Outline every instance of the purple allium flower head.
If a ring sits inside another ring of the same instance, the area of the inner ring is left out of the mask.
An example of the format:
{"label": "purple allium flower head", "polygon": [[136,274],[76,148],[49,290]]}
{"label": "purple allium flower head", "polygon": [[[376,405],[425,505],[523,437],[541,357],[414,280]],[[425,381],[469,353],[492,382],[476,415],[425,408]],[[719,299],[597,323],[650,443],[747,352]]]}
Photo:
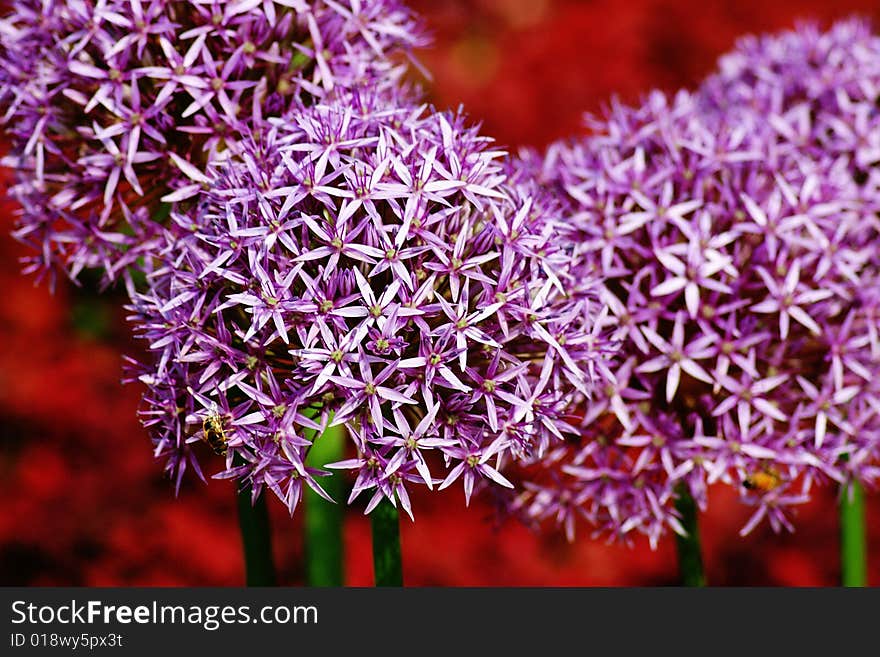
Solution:
{"label": "purple allium flower head", "polygon": [[790,526],[785,510],[805,499],[815,481],[876,480],[880,439],[880,369],[877,254],[880,238],[874,204],[864,201],[844,154],[816,159],[775,139],[775,126],[756,113],[701,112],[697,100],[683,92],[671,100],[656,92],[637,108],[615,105],[605,120],[593,120],[591,137],[550,147],[538,176],[568,202],[571,221],[577,230],[571,247],[576,269],[602,275],[602,295],[625,334],[615,381],[599,389],[584,413],[579,440],[558,445],[526,471],[511,474],[526,490],[512,501],[513,509],[532,520],[555,519],[572,537],[577,516],[584,516],[604,532],[618,537],[641,531],[654,543],[667,528],[682,532],[672,503],[680,486],[705,506],[707,485],[719,481],[735,485],[756,509],[744,532],[766,517],[775,528]]}
{"label": "purple allium flower head", "polygon": [[839,22],[823,33],[816,25],[806,24],[793,31],[776,35],[750,36],[741,40],[733,51],[721,59],[719,72],[711,76],[701,85],[697,97],[703,111],[745,116],[745,120],[769,124],[769,136],[779,150],[793,150],[816,161],[832,159],[849,171],[856,183],[855,198],[865,217],[875,228],[879,225],[876,212],[880,210],[880,130],[880,38],[874,35],[867,20],[852,19]]}
{"label": "purple allium flower head", "polygon": [[337,89],[368,78],[394,85],[403,70],[395,56],[422,42],[412,16],[397,0],[197,0],[172,2],[165,0],[15,0],[10,14],[0,22],[0,110],[13,147],[6,163],[16,169],[17,183],[12,192],[23,207],[16,235],[38,251],[27,268],[43,276],[58,264],[74,277],[84,267],[103,267],[109,281],[151,253],[159,224],[168,216],[168,203],[187,202],[207,185],[206,166],[222,156],[243,131],[255,129],[265,116],[279,116],[296,103],[310,103]]}
{"label": "purple allium flower head", "polygon": [[[439,113],[375,92],[357,92],[295,112],[249,143],[219,171],[217,184],[206,194],[191,233],[169,246],[168,265],[151,275],[151,291],[136,298],[135,319],[155,358],[139,376],[147,386],[145,417],[161,455],[177,480],[194,458],[205,417],[219,417],[229,442],[222,476],[250,481],[255,492],[269,487],[294,512],[304,483],[320,491],[315,472],[303,466],[314,436],[330,425],[345,424],[357,457],[334,465],[357,472],[352,499],[369,490],[368,512],[385,496],[411,514],[408,485],[445,486],[462,480],[466,497],[484,480],[510,486],[498,469],[509,455],[538,454],[571,431],[565,410],[585,397],[610,345],[594,333],[598,307],[593,281],[582,272],[572,270],[566,253],[553,242],[559,227],[553,201],[517,174],[501,152],[459,115]],[[182,229],[190,229],[190,217],[171,213]]]}
{"label": "purple allium flower head", "polygon": [[793,31],[776,35],[750,36],[741,39],[734,50],[720,59],[719,71],[704,82],[699,91],[700,102],[710,110],[726,112],[758,112],[770,125],[775,139],[804,150],[817,159],[845,154],[851,167],[862,177],[871,174],[866,170],[880,160],[880,108],[876,105],[880,92],[880,39],[873,34],[867,21],[852,19],[836,23],[825,33],[815,24],[806,24]]}

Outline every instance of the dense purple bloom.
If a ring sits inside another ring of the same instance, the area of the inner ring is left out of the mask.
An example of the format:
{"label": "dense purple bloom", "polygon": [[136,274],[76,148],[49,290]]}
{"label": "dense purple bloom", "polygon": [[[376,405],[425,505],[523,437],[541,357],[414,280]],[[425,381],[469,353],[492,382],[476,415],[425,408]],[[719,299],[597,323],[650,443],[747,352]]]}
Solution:
{"label": "dense purple bloom", "polygon": [[597,299],[592,278],[575,269],[554,239],[561,229],[555,204],[526,179],[462,117],[413,106],[392,95],[361,92],[295,112],[249,142],[222,169],[194,216],[171,213],[185,237],[167,245],[167,265],[152,274],[150,291],[136,298],[134,319],[155,357],[139,376],[147,386],[145,417],[160,455],[177,480],[194,460],[206,416],[219,418],[229,442],[220,476],[247,480],[256,492],[269,487],[294,512],[304,483],[319,491],[314,472],[303,466],[313,438],[328,426],[344,424],[357,452],[356,457],[334,465],[357,472],[352,498],[369,490],[368,512],[385,496],[411,513],[407,488],[413,484],[445,487],[460,479],[467,498],[481,481],[510,486],[499,470],[509,455],[537,455],[573,431],[564,413],[589,395],[593,377],[610,346],[596,331]]}
{"label": "dense purple bloom", "polygon": [[710,111],[758,113],[770,124],[772,139],[800,149],[817,160],[842,155],[872,196],[876,193],[878,175],[873,166],[880,160],[880,109],[876,103],[880,94],[880,37],[873,35],[867,21],[854,19],[840,22],[824,32],[816,25],[806,24],[793,31],[775,35],[749,36],[740,40],[735,49],[720,60],[719,71],[704,82],[698,94],[700,103]]}
{"label": "dense purple bloom", "polygon": [[604,278],[602,297],[625,332],[616,382],[599,390],[584,414],[579,440],[560,445],[520,476],[527,490],[513,501],[514,509],[535,521],[553,517],[573,536],[575,518],[584,516],[604,532],[621,538],[636,530],[655,542],[667,528],[682,531],[672,504],[681,486],[703,505],[707,485],[720,480],[737,487],[756,510],[744,532],[766,516],[774,527],[789,526],[787,508],[806,499],[812,484],[828,480],[873,482],[877,478],[880,441],[880,278],[878,272],[880,245],[876,194],[866,199],[844,151],[818,157],[775,137],[781,125],[754,112],[705,110],[695,98],[683,92],[671,100],[656,92],[637,108],[615,105],[605,120],[593,121],[591,137],[550,147],[537,175],[568,202],[568,215],[578,231],[570,247],[578,269]]}
{"label": "dense purple bloom", "polygon": [[44,276],[57,263],[75,277],[83,267],[102,267],[109,281],[134,265],[147,268],[159,224],[168,215],[168,203],[187,202],[207,185],[206,164],[222,158],[241,133],[256,130],[264,117],[277,116],[298,103],[310,103],[339,87],[370,79],[394,85],[402,70],[396,55],[421,42],[411,14],[396,0],[194,0],[183,2],[158,0],[17,0],[0,26],[0,109],[13,146],[6,163],[16,169],[17,183],[11,193],[23,205],[16,235],[37,251],[27,269]]}

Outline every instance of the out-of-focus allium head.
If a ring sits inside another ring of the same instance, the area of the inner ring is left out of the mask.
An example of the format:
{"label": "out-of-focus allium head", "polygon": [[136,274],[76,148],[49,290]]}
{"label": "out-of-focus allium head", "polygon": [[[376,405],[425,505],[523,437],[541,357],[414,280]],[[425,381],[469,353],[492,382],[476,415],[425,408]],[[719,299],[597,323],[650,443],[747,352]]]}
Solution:
{"label": "out-of-focus allium head", "polygon": [[870,484],[877,476],[880,435],[880,358],[877,253],[880,236],[873,205],[863,202],[844,158],[813,159],[774,140],[771,126],[755,115],[701,114],[693,97],[683,93],[670,100],[657,92],[638,108],[615,105],[605,120],[592,122],[593,135],[575,143],[553,145],[546,155],[540,177],[568,201],[571,220],[578,232],[571,246],[577,269],[602,274],[603,296],[625,335],[615,382],[599,390],[583,416],[580,440],[559,445],[525,472],[509,473],[527,489],[512,506],[534,522],[553,517],[573,536],[575,518],[581,514],[603,531],[621,538],[634,531],[646,534],[654,544],[666,529],[681,530],[673,505],[678,490],[685,490],[705,506],[707,485],[720,480],[737,487],[756,510],[744,532],[766,517],[774,527],[790,526],[785,509],[804,500],[816,481],[857,479]]}
{"label": "out-of-focus allium head", "polygon": [[[484,480],[510,485],[497,469],[509,455],[536,454],[572,431],[564,411],[590,392],[591,375],[610,347],[596,329],[597,299],[592,280],[573,269],[553,238],[559,228],[552,202],[526,183],[511,178],[501,152],[457,115],[438,113],[364,92],[330,103],[321,103],[279,121],[227,163],[198,211],[193,233],[169,247],[170,264],[151,275],[152,289],[137,299],[136,320],[155,357],[139,377],[147,386],[145,417],[160,455],[177,481],[196,456],[203,421],[215,409],[229,443],[222,477],[235,477],[274,491],[293,513],[305,484],[321,490],[314,477],[322,473],[303,466],[315,432],[343,423],[356,448],[357,457],[335,465],[357,472],[352,498],[370,490],[369,511],[385,496],[411,513],[407,485],[447,486],[460,479],[467,497]],[[187,230],[192,219],[172,214]]]}
{"label": "out-of-focus allium head", "polygon": [[868,21],[852,19],[836,23],[824,33],[816,24],[805,24],[796,30],[776,35],[750,36],[741,39],[733,51],[721,58],[718,71],[703,83],[698,93],[701,104],[710,111],[759,113],[772,127],[772,138],[808,153],[814,160],[832,156],[845,156],[860,185],[867,187],[866,193],[876,200],[879,174],[873,170],[880,157],[880,39],[873,34]]}
{"label": "out-of-focus allium head", "polygon": [[15,0],[10,14],[0,22],[0,111],[12,142],[7,164],[16,169],[17,182],[12,192],[23,208],[16,235],[38,251],[27,269],[43,275],[58,264],[74,276],[84,267],[103,267],[109,281],[153,251],[158,224],[169,212],[162,204],[185,202],[207,185],[206,164],[220,157],[242,132],[256,129],[263,117],[278,116],[291,106],[310,103],[337,89],[368,78],[394,85],[403,70],[395,56],[422,41],[411,14],[396,0],[180,0]]}

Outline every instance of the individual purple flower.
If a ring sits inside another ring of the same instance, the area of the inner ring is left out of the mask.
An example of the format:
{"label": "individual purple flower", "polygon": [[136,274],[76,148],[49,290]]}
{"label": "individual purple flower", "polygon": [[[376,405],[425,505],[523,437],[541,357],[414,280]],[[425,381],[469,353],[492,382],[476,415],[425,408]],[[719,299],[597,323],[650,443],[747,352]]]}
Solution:
{"label": "individual purple flower", "polygon": [[187,203],[208,184],[207,164],[223,158],[240,135],[259,128],[261,121],[365,79],[395,85],[404,69],[396,56],[423,41],[412,15],[396,0],[226,0],[171,2],[164,0],[111,0],[75,2],[68,0],[15,0],[10,14],[0,22],[0,110],[12,147],[6,163],[17,172],[12,194],[23,206],[15,235],[36,250],[26,270],[53,277],[56,264],[75,277],[84,267],[101,267],[110,281],[134,267],[148,271],[160,226],[166,223],[170,204]]}
{"label": "individual purple flower", "polygon": [[720,481],[736,486],[756,510],[744,532],[766,517],[775,528],[791,526],[786,511],[808,497],[811,486],[829,480],[871,483],[877,479],[880,442],[880,352],[877,348],[880,233],[876,220],[876,199],[866,200],[843,153],[818,158],[777,139],[775,123],[757,113],[708,111],[693,97],[683,92],[670,99],[656,92],[634,109],[616,103],[604,120],[592,120],[590,137],[551,146],[542,162],[531,161],[537,177],[568,202],[567,214],[576,231],[569,246],[577,271],[591,272],[603,280],[601,297],[621,327],[623,339],[615,383],[600,386],[592,403],[583,409],[580,438],[559,444],[524,470],[504,472],[526,489],[507,506],[530,520],[556,519],[572,537],[579,515],[593,523],[599,531],[619,538],[640,531],[654,544],[667,529],[682,532],[673,502],[684,490],[705,506],[707,485]]}
{"label": "individual purple flower", "polygon": [[164,266],[150,275],[150,291],[136,297],[133,317],[154,358],[141,368],[140,380],[147,385],[144,415],[158,450],[176,479],[193,463],[206,417],[222,426],[229,441],[221,476],[233,476],[275,492],[293,512],[304,484],[319,489],[315,472],[304,468],[310,445],[328,426],[345,425],[357,455],[332,466],[356,471],[352,498],[368,492],[367,512],[385,497],[411,514],[410,486],[446,487],[461,480],[467,498],[481,484],[511,485],[499,470],[509,458],[538,455],[573,432],[566,409],[584,403],[612,345],[596,328],[599,303],[593,279],[574,268],[555,237],[567,228],[559,223],[556,202],[518,174],[509,161],[459,115],[439,113],[385,93],[363,90],[289,114],[249,141],[221,169],[194,216],[171,212],[184,237],[176,240],[170,230]]}

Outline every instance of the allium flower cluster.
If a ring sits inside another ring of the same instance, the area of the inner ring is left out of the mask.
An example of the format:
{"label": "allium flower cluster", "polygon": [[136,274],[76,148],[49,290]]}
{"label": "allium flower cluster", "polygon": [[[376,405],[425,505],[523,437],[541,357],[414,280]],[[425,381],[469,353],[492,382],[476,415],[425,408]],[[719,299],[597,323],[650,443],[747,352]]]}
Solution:
{"label": "allium flower cluster", "polygon": [[720,60],[719,71],[704,82],[699,92],[700,104],[713,111],[758,113],[769,123],[775,139],[801,149],[815,159],[845,155],[854,174],[874,198],[877,192],[877,174],[873,167],[880,159],[880,108],[877,104],[880,93],[880,38],[874,35],[866,21],[854,19],[835,24],[826,33],[810,23],[796,30],[776,35],[750,36],[741,40],[735,49]]}
{"label": "allium flower cluster", "polygon": [[[553,203],[511,172],[501,153],[458,115],[439,113],[359,92],[347,98],[315,105],[274,123],[271,130],[244,144],[240,156],[227,163],[199,209],[193,232],[169,247],[169,265],[151,275],[152,289],[137,299],[136,320],[155,357],[139,377],[147,386],[145,417],[160,455],[177,481],[189,464],[197,469],[196,453],[206,454],[204,421],[214,417],[229,442],[221,477],[236,477],[251,484],[255,493],[269,487],[293,512],[305,484],[320,492],[317,470],[304,466],[312,442],[328,425],[345,425],[357,455],[334,466],[357,472],[351,499],[370,490],[369,512],[384,496],[411,514],[408,485],[447,486],[461,479],[467,498],[481,481],[511,485],[498,471],[508,455],[537,454],[572,431],[564,412],[585,397],[609,345],[597,331],[595,286],[553,241],[559,227]],[[172,214],[182,229],[190,229],[190,217]]]}
{"label": "allium flower cluster", "polygon": [[74,278],[83,267],[103,267],[109,280],[149,257],[160,224],[168,217],[168,204],[188,201],[207,185],[207,163],[222,157],[241,133],[258,130],[263,117],[278,116],[297,103],[310,103],[339,87],[369,78],[393,85],[403,69],[393,58],[421,41],[412,17],[397,0],[15,0],[11,12],[0,24],[0,110],[13,147],[6,163],[17,171],[17,183],[12,192],[23,208],[16,235],[37,251],[27,269],[44,275],[60,264]]}
{"label": "allium flower cluster", "polygon": [[602,275],[602,298],[625,332],[615,383],[606,384],[584,410],[580,439],[558,446],[528,471],[510,474],[524,479],[525,492],[515,499],[514,510],[537,522],[552,517],[573,536],[576,516],[584,516],[603,532],[619,537],[641,531],[654,543],[667,528],[682,532],[673,504],[678,493],[687,492],[705,506],[707,485],[719,481],[735,486],[756,509],[744,532],[766,517],[774,528],[790,527],[786,508],[804,500],[815,481],[876,480],[880,439],[880,279],[877,266],[880,236],[875,203],[864,200],[845,154],[815,159],[774,137],[781,124],[754,113],[701,112],[698,101],[683,92],[671,100],[656,92],[637,108],[615,105],[605,120],[592,122],[593,135],[571,144],[556,144],[548,150],[539,176],[569,202],[570,219],[579,232],[570,247],[578,268]]}

